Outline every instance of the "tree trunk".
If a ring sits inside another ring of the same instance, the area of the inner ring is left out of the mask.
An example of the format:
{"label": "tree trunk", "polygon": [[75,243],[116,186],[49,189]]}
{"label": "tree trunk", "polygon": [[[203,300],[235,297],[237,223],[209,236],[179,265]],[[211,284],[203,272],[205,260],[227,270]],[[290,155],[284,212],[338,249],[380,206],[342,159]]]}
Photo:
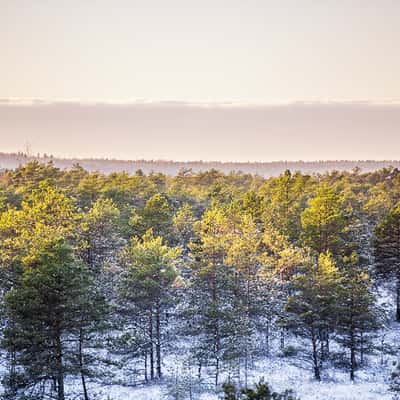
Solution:
{"label": "tree trunk", "polygon": [[354,373],[356,368],[356,364],[355,349],[354,343],[352,343],[350,349],[350,377],[351,381],[354,381]]}
{"label": "tree trunk", "polygon": [[198,377],[199,381],[201,379],[202,369],[202,363],[203,362],[199,361],[198,366]]}
{"label": "tree trunk", "polygon": [[317,381],[319,381],[321,380],[320,369],[320,364],[318,354],[318,349],[316,335],[314,331],[313,331],[311,335],[311,338],[313,350],[312,358],[313,356],[313,362],[314,376]]}
{"label": "tree trunk", "polygon": [[83,331],[84,330],[80,329],[79,342],[79,362],[81,379],[83,392],[84,398],[84,400],[89,400],[87,389],[86,385],[84,368],[83,353],[82,347],[83,343]]}
{"label": "tree trunk", "polygon": [[153,319],[152,310],[150,310],[149,319],[149,342],[150,346],[149,346],[150,366],[150,379],[153,380],[155,375],[154,372],[154,353],[153,334]]}
{"label": "tree trunk", "polygon": [[81,374],[81,378],[82,386],[83,390],[84,400],[89,400],[86,384],[85,380],[85,376],[82,372]]}
{"label": "tree trunk", "polygon": [[219,382],[219,358],[217,355],[216,359],[216,363],[215,378],[215,387],[217,387]]}
{"label": "tree trunk", "polygon": [[157,305],[156,314],[156,358],[157,378],[161,379],[160,378],[162,377],[161,364],[161,336],[160,315],[160,306],[158,301]]}
{"label": "tree trunk", "polygon": [[329,357],[329,334],[326,329],[321,329],[319,335],[320,339],[321,357],[322,360],[327,360]]}
{"label": "tree trunk", "polygon": [[351,381],[354,381],[356,365],[356,349],[355,334],[353,326],[352,319],[351,318],[350,335],[350,377]]}
{"label": "tree trunk", "polygon": [[147,364],[147,352],[145,352],[144,359],[144,378],[146,383],[148,382],[148,378],[147,369],[148,369]]}
{"label": "tree trunk", "polygon": [[320,336],[320,345],[321,359],[324,360],[325,358],[325,352],[323,336],[322,331],[319,336]]}
{"label": "tree trunk", "polygon": [[280,347],[281,351],[283,351],[285,347],[285,328],[281,328],[280,337]]}
{"label": "tree trunk", "polygon": [[244,375],[245,381],[245,387],[247,387],[248,381],[248,357],[247,344],[246,342],[245,355],[245,377]]}
{"label": "tree trunk", "polygon": [[56,366],[57,394],[57,399],[60,400],[65,400],[64,385],[64,381],[63,360],[62,347],[60,334],[57,334],[56,337]]}
{"label": "tree trunk", "polygon": [[212,278],[212,297],[213,303],[215,307],[214,323],[213,331],[214,337],[214,346],[215,364],[215,387],[217,387],[219,382],[219,372],[220,367],[219,363],[220,349],[220,343],[219,320],[218,305],[217,282],[217,278],[215,269],[217,265],[218,261],[214,262],[214,268]]}
{"label": "tree trunk", "polygon": [[400,322],[400,277],[397,278],[396,287],[396,321],[399,322]]}
{"label": "tree trunk", "polygon": [[363,365],[364,363],[364,341],[363,332],[361,332],[360,335],[360,364]]}
{"label": "tree trunk", "polygon": [[10,352],[10,393],[12,396],[16,396],[17,392],[16,383],[16,353],[14,349],[14,347]]}
{"label": "tree trunk", "polygon": [[[249,264],[247,267],[247,272],[246,293],[246,312],[247,322],[250,322],[250,309],[251,305],[250,296],[250,275],[251,270]],[[248,339],[246,336],[245,338],[245,387],[247,387],[248,379]]]}
{"label": "tree trunk", "polygon": [[330,345],[329,336],[329,332],[326,332],[325,335],[325,349],[326,353],[325,355],[328,360],[329,358],[330,348],[329,343]]}

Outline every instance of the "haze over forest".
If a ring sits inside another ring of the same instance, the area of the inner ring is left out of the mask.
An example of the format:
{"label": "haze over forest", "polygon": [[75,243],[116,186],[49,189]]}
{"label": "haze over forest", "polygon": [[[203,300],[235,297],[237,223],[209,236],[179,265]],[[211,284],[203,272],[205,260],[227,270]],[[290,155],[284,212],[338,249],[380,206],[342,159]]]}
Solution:
{"label": "haze over forest", "polygon": [[48,154],[31,154],[22,151],[15,153],[0,153],[0,169],[14,169],[33,161],[41,163],[50,163],[63,170],[68,170],[78,165],[88,171],[97,171],[105,174],[119,172],[135,173],[139,170],[146,174],[153,173],[160,173],[172,176],[182,173],[196,173],[215,169],[227,174],[231,172],[241,172],[247,174],[255,174],[265,177],[278,176],[286,170],[297,171],[307,174],[321,174],[334,171],[350,171],[358,169],[362,172],[372,172],[384,168],[395,168],[400,169],[400,160],[384,160],[380,161],[370,160],[342,160],[320,161],[286,161],[264,162],[232,162],[210,161],[191,161],[183,162],[168,160],[127,160],[92,158],[58,158]]}

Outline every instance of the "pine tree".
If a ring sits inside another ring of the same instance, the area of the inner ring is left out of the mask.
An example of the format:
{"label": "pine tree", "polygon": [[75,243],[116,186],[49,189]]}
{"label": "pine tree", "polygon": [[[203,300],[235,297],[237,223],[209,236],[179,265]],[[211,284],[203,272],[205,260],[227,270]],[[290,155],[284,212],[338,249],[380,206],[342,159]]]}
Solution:
{"label": "pine tree", "polygon": [[400,321],[400,203],[398,203],[387,215],[375,229],[373,243],[375,259],[375,268],[379,277],[387,282],[393,280],[395,281],[396,305],[396,317],[397,321]]}
{"label": "pine tree", "polygon": [[224,400],[237,400],[237,396],[238,396],[237,390],[235,384],[231,382],[226,382],[222,384],[222,388],[224,393]]}
{"label": "pine tree", "polygon": [[[43,250],[53,245],[54,241],[65,239],[72,243],[75,239],[75,234],[78,218],[73,202],[62,192],[47,182],[40,182],[37,188],[32,188],[27,192],[19,208],[10,207],[0,215],[0,239],[1,291],[3,297],[19,283],[24,271],[35,267],[40,261],[43,255]],[[16,351],[13,346],[9,346],[10,375],[13,376],[16,366]],[[3,322],[10,327],[13,323],[10,316],[5,316]],[[29,179],[36,181],[34,176]]]}
{"label": "pine tree", "polygon": [[191,271],[186,292],[186,306],[184,311],[185,327],[185,332],[194,338],[193,344],[195,348],[193,350],[199,360],[199,370],[203,364],[213,365],[214,369],[214,378],[215,386],[218,386],[223,361],[232,336],[232,330],[235,326],[234,297],[234,269],[227,266],[225,262],[231,229],[230,223],[225,210],[215,205],[205,213],[202,219],[196,226],[196,240],[190,244],[192,258]]}
{"label": "pine tree", "polygon": [[235,400],[239,399],[248,400],[296,400],[292,390],[286,390],[282,393],[274,392],[269,386],[262,378],[255,386],[254,388],[246,388],[242,390],[240,394],[239,394],[235,384],[230,382],[223,383],[224,400]]}
{"label": "pine tree", "polygon": [[295,333],[310,340],[311,348],[310,354],[314,372],[314,376],[316,380],[321,380],[321,372],[324,355],[323,343],[324,343],[324,334],[330,331],[335,322],[337,299],[339,295],[340,281],[340,275],[337,269],[330,253],[320,255],[317,262],[310,260],[303,265],[299,274],[295,276],[294,285],[295,292],[290,296],[286,305],[286,310],[288,314],[288,318],[286,322],[287,327],[291,328]]}
{"label": "pine tree", "polygon": [[356,355],[357,351],[363,351],[362,347],[366,348],[369,337],[368,334],[378,329],[378,325],[377,310],[375,304],[376,302],[371,289],[372,285],[367,273],[360,269],[357,254],[353,253],[351,257],[345,259],[345,266],[341,282],[339,303],[336,309],[336,313],[338,316],[338,322],[336,326],[336,331],[340,334],[339,341],[349,352],[350,379],[354,380],[357,366]]}
{"label": "pine tree", "polygon": [[55,240],[44,247],[36,259],[35,265],[25,269],[17,283],[7,294],[5,298],[5,306],[7,318],[7,325],[5,329],[3,347],[14,354],[14,361],[17,368],[12,376],[8,376],[6,383],[12,398],[25,398],[28,394],[34,398],[41,393],[57,392],[57,400],[65,400],[64,380],[67,374],[74,373],[77,367],[72,360],[76,358],[76,351],[71,344],[71,340],[74,336],[76,341],[80,331],[92,323],[91,319],[83,319],[82,315],[89,315],[89,311],[93,305],[86,296],[89,286],[88,275],[84,268],[74,261],[70,248],[61,240]]}
{"label": "pine tree", "polygon": [[78,215],[72,201],[65,194],[51,186],[46,182],[40,184],[38,189],[33,190],[22,203],[20,208],[11,208],[0,215],[0,258],[2,266],[11,268],[19,264],[28,265],[35,262],[36,254],[40,254],[44,245],[55,238],[64,238],[72,242],[75,240]]}
{"label": "pine tree", "polygon": [[173,219],[174,236],[175,236],[179,243],[185,249],[189,243],[193,239],[194,233],[193,228],[196,220],[191,206],[186,202],[177,212],[174,216]]}
{"label": "pine tree", "polygon": [[301,215],[302,237],[304,244],[312,249],[318,255],[329,251],[336,257],[341,255],[341,249],[343,245],[343,240],[342,236],[345,226],[344,212],[341,199],[331,188],[326,185],[322,185],[317,189],[316,196],[309,201],[309,207],[304,210]]}
{"label": "pine tree", "polygon": [[[163,319],[173,303],[173,286],[177,277],[176,264],[181,252],[180,248],[171,248],[164,244],[162,238],[153,236],[152,230],[148,230],[141,239],[134,237],[130,245],[124,249],[121,258],[123,269],[120,285],[120,296],[124,311],[130,321],[135,323],[144,334],[147,343],[146,347],[145,362],[147,361],[147,354],[150,358],[150,373],[151,379],[162,377],[162,359]],[[154,357],[156,362],[156,376],[154,372]]]}
{"label": "pine tree", "polygon": [[82,294],[74,299],[74,305],[76,308],[78,316],[76,318],[77,326],[74,332],[74,340],[76,343],[76,347],[71,356],[72,371],[75,375],[79,375],[81,380],[84,400],[90,400],[89,391],[87,385],[87,378],[102,378],[103,374],[100,367],[105,361],[101,355],[101,350],[106,348],[105,341],[105,336],[112,325],[112,321],[109,302],[95,278],[90,270],[84,268],[85,289]]}
{"label": "pine tree", "polygon": [[236,354],[237,358],[243,357],[244,361],[244,371],[245,385],[247,385],[249,362],[250,357],[254,351],[253,340],[257,331],[257,325],[265,310],[261,306],[259,300],[264,293],[261,294],[261,287],[259,277],[260,262],[259,258],[260,254],[259,248],[261,243],[261,236],[258,231],[252,217],[248,214],[236,216],[236,218],[234,230],[226,256],[226,266],[234,268],[235,277],[234,282],[234,314],[235,334],[232,340],[233,348],[229,351],[232,356]]}
{"label": "pine tree", "polygon": [[262,253],[260,256],[261,267],[258,275],[261,288],[261,292],[258,299],[258,302],[263,310],[263,314],[260,319],[261,325],[258,327],[260,332],[265,331],[266,346],[267,354],[269,354],[269,345],[272,328],[280,328],[280,348],[282,352],[285,347],[285,336],[287,329],[285,322],[287,318],[287,313],[285,309],[285,305],[289,297],[293,292],[293,278],[301,269],[308,260],[307,253],[302,249],[290,244],[287,238],[274,229],[268,228],[264,232],[262,240]]}
{"label": "pine tree", "polygon": [[148,200],[143,208],[134,211],[130,219],[130,224],[133,229],[136,236],[143,236],[147,230],[151,228],[154,235],[163,237],[167,242],[171,241],[173,233],[173,219],[174,211],[171,202],[165,194],[157,193]]}
{"label": "pine tree", "polygon": [[119,249],[123,243],[120,233],[119,224],[120,212],[111,199],[99,199],[93,205],[89,211],[82,217],[80,229],[80,237],[81,245],[80,251],[81,257],[91,271],[97,274],[103,270],[105,266],[116,262],[116,257]]}
{"label": "pine tree", "polygon": [[306,186],[305,180],[297,174],[292,174],[288,169],[282,174],[270,183],[271,187],[267,189],[266,198],[266,209],[264,213],[264,219],[267,225],[272,227],[287,238],[291,242],[297,241],[299,237],[301,228],[300,214],[302,209],[305,195],[304,186]]}

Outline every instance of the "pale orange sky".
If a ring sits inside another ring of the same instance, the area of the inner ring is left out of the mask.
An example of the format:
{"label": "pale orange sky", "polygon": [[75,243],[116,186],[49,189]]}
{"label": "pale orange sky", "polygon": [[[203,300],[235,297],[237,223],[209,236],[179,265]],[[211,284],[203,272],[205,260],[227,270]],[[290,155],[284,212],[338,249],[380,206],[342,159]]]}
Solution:
{"label": "pale orange sky", "polygon": [[0,97],[95,100],[107,101],[137,99],[197,101],[221,101],[230,100],[273,103],[279,101],[338,100],[379,100],[400,98],[400,22],[400,0],[394,0],[157,0],[0,0]]}
{"label": "pale orange sky", "polygon": [[[0,151],[19,151],[29,142],[34,151],[73,156],[100,156],[124,158],[143,158],[227,160],[367,159],[399,159],[400,137],[400,50],[400,0],[169,0],[92,0],[0,0],[0,146]],[[220,104],[231,101],[237,105],[227,107]]]}

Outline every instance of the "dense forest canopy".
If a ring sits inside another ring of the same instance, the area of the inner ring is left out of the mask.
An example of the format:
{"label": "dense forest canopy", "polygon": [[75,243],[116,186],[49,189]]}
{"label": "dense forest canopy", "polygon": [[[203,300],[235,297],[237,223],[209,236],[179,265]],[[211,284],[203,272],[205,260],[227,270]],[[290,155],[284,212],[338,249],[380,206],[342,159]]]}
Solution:
{"label": "dense forest canopy", "polygon": [[[285,339],[292,334],[305,344],[301,355],[315,380],[323,380],[325,367],[339,358],[342,366],[354,380],[381,329],[392,320],[400,321],[400,170],[390,167],[363,174],[360,170],[307,174],[287,170],[276,177],[267,178],[241,172],[224,173],[214,169],[198,172],[185,168],[173,176],[161,173],[89,172],[77,164],[67,170],[58,169],[54,164],[32,161],[15,169],[4,169],[0,175],[0,245],[1,345],[7,361],[3,379],[4,399],[72,398],[66,380],[79,379],[78,397],[87,400],[91,397],[88,381],[111,379],[108,371],[113,366],[124,370],[128,384],[157,381],[164,378],[165,358],[172,354],[179,355],[189,367],[171,390],[176,399],[183,399],[204,384],[219,389],[223,383],[226,393],[241,387],[251,395],[247,380],[254,359],[271,356],[271,337],[279,335],[281,354],[290,355]],[[392,307],[383,308],[377,297],[382,290],[393,294]],[[270,390],[260,382],[257,390]],[[398,387],[394,376],[393,391]],[[226,385],[227,376],[233,385]]]}

